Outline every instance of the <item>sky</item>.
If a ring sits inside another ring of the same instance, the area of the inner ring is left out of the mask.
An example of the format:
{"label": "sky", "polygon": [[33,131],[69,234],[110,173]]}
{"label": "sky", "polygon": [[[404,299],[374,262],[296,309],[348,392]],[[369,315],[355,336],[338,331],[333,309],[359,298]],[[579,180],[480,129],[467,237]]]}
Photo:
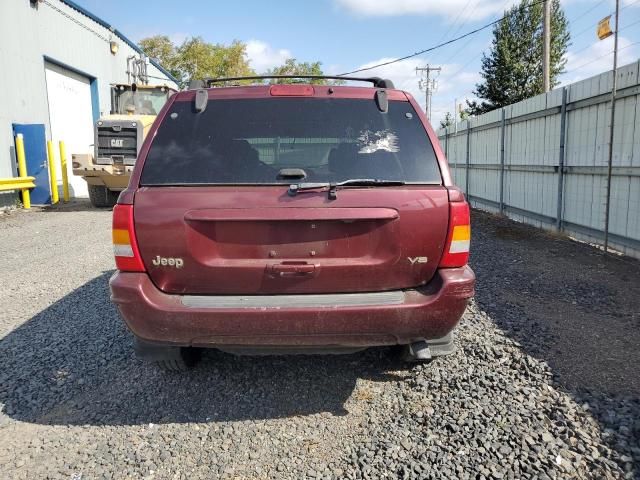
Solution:
{"label": "sky", "polygon": [[[289,58],[310,62],[321,61],[325,74],[339,74],[405,56],[459,36],[499,18],[516,0],[317,0],[313,2],[302,0],[254,0],[232,1],[204,0],[157,0],[151,3],[126,0],[75,0],[83,7],[113,25],[135,42],[152,35],[165,34],[178,44],[188,37],[200,36],[209,42],[227,44],[236,39],[247,43],[248,60],[259,74]],[[437,125],[447,112],[452,112],[457,104],[474,98],[473,89],[479,81],[482,54],[489,51],[492,36],[490,28],[423,55],[363,73],[392,79],[397,87],[411,92],[424,108],[425,94],[420,88],[415,68],[428,65],[441,67],[432,101],[432,124]],[[562,86],[612,69],[613,36],[600,42],[595,35],[597,21],[614,12],[614,0],[560,0],[570,25],[571,44],[568,50],[566,72],[559,78]],[[640,0],[621,0],[618,61],[620,66],[638,60],[640,53]]]}

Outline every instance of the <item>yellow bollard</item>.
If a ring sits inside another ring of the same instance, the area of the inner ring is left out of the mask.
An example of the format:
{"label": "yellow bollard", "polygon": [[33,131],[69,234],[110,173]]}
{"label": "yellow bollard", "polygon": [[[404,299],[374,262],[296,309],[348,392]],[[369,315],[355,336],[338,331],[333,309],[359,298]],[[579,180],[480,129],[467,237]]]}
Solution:
{"label": "yellow bollard", "polygon": [[[20,133],[16,135],[15,143],[16,151],[16,155],[18,163],[18,173],[20,177],[27,177],[26,159],[25,156],[23,134]],[[22,196],[22,202],[25,209],[30,209],[30,191],[26,189],[21,190]]]}
{"label": "yellow bollard", "polygon": [[65,145],[63,141],[59,141],[59,146],[61,165],[62,174],[63,190],[63,198],[64,202],[68,202],[70,198],[69,192],[69,188],[67,168],[66,152]]}
{"label": "yellow bollard", "polygon": [[56,166],[52,141],[48,139],[47,144],[48,162],[50,179],[51,195],[51,203],[55,204],[59,202],[59,197],[57,181],[57,175]]}

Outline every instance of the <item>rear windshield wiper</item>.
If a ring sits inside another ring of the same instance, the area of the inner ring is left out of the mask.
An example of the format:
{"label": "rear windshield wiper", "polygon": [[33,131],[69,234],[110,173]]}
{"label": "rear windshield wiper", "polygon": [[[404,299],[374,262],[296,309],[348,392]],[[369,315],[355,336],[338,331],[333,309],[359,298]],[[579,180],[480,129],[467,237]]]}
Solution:
{"label": "rear windshield wiper", "polygon": [[405,185],[405,181],[373,179],[349,179],[344,181],[335,183],[316,183],[306,182],[290,185],[288,192],[289,196],[294,196],[300,192],[309,191],[328,188],[328,197],[332,200],[336,198],[336,190],[341,187],[358,186],[396,186]]}

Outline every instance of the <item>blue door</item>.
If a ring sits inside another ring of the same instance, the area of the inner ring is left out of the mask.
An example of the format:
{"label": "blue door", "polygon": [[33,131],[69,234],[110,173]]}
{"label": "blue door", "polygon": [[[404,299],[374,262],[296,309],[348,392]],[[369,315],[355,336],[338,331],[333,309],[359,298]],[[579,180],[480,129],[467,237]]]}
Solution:
{"label": "blue door", "polygon": [[20,132],[23,136],[28,177],[29,176],[35,177],[35,188],[31,190],[31,203],[37,205],[51,204],[50,184],[47,160],[45,129],[44,124],[12,124],[14,136]]}

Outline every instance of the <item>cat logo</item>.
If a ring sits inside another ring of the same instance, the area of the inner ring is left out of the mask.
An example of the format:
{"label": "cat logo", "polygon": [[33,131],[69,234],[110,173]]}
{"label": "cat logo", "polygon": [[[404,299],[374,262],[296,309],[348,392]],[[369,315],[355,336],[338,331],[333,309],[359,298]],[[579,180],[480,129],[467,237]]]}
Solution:
{"label": "cat logo", "polygon": [[417,264],[424,264],[428,262],[428,258],[425,256],[420,256],[418,257],[407,257],[409,261],[412,265]]}

